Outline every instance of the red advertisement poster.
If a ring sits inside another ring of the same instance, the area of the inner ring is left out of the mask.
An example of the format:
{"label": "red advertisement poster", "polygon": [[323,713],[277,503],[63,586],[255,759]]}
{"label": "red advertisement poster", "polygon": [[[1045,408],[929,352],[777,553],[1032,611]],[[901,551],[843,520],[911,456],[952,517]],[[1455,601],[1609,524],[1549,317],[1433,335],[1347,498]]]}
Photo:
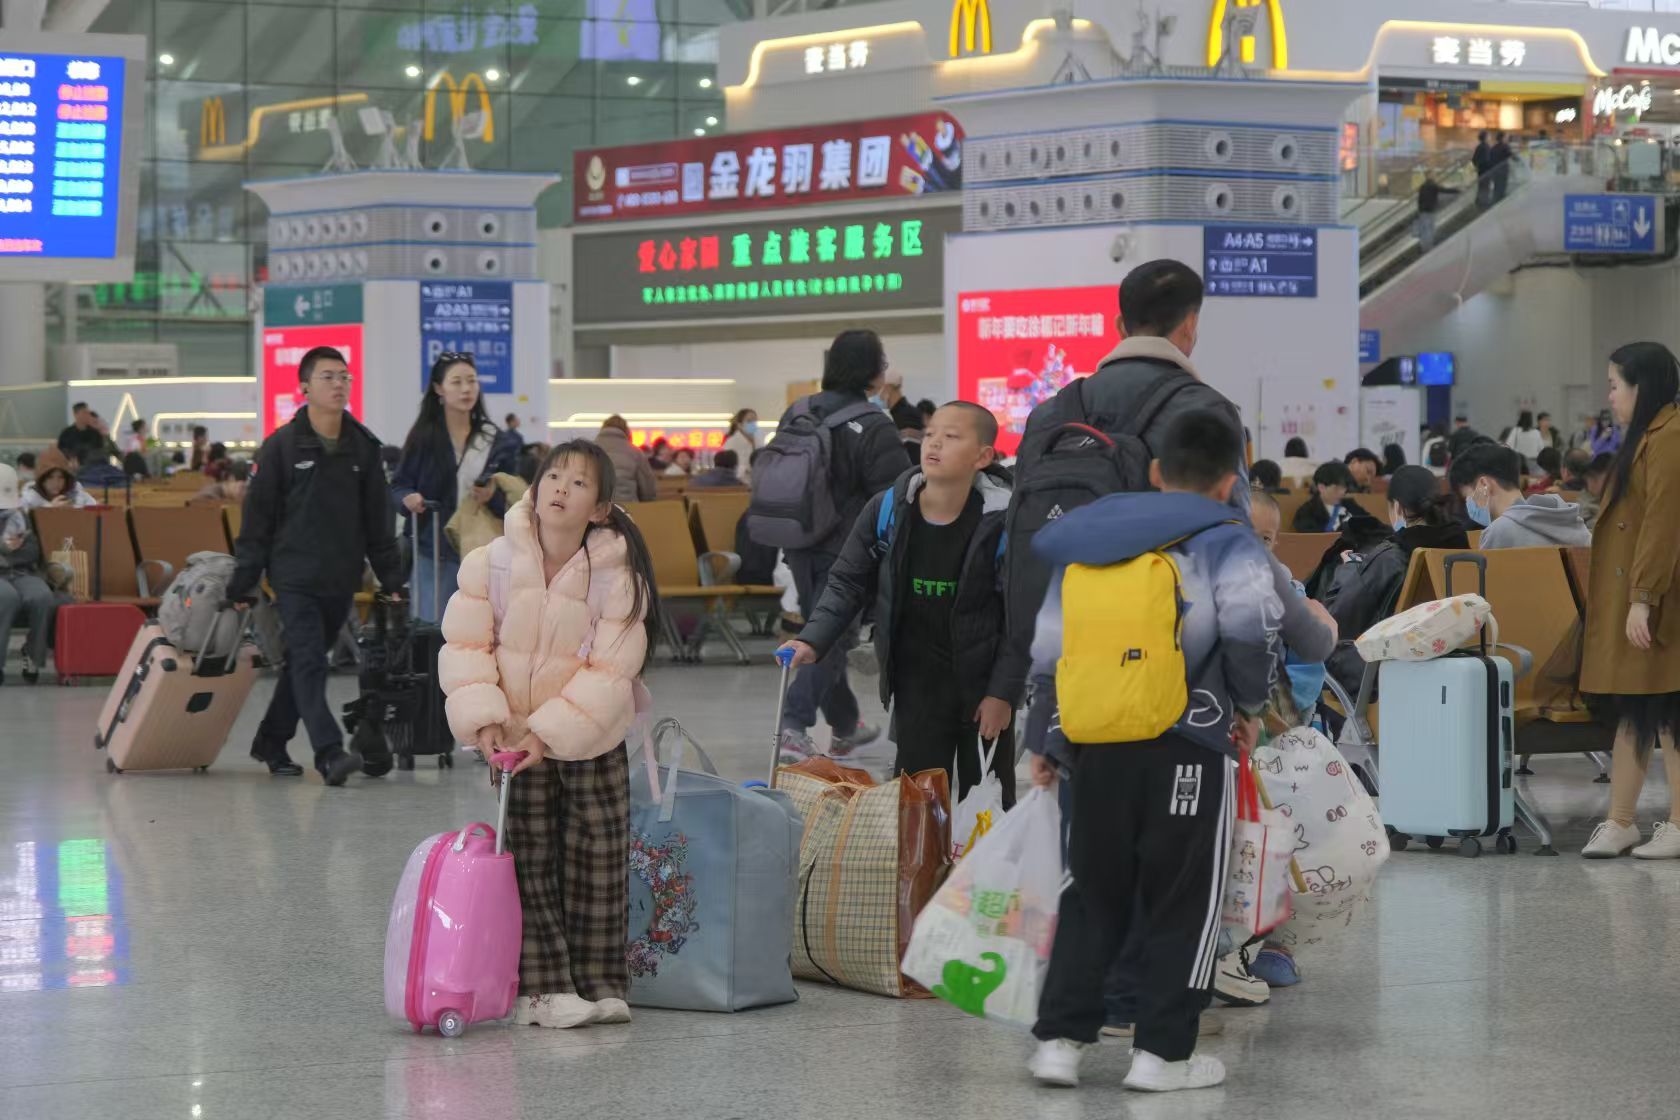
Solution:
{"label": "red advertisement poster", "polygon": [[986,406],[998,418],[1000,433],[997,445],[1000,456],[1014,454],[1032,408],[1077,378],[1089,376],[1104,357],[1118,344],[1116,286],[961,293],[958,298],[958,397]]}
{"label": "red advertisement poster", "polygon": [[913,116],[812,126],[603,149],[580,149],[574,152],[574,214],[578,223],[667,217],[902,197],[961,189],[963,133],[953,118],[943,113],[924,113]]}
{"label": "red advertisement poster", "polygon": [[262,430],[265,437],[281,425],[290,421],[298,409],[304,407],[304,399],[298,383],[298,366],[304,354],[313,347],[323,345],[336,347],[343,353],[354,380],[351,385],[349,411],[359,419],[362,414],[363,388],[361,367],[363,326],[357,323],[286,327],[264,330],[263,335]]}

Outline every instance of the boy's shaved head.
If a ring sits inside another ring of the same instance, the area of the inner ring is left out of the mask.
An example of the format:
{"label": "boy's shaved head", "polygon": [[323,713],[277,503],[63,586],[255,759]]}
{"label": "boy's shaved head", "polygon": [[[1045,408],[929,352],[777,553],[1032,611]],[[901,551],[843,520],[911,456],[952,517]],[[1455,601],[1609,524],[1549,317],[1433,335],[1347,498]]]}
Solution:
{"label": "boy's shaved head", "polygon": [[953,400],[943,405],[939,411],[956,410],[968,417],[982,446],[995,446],[999,430],[999,426],[995,415],[988,409],[976,403],[963,400]]}

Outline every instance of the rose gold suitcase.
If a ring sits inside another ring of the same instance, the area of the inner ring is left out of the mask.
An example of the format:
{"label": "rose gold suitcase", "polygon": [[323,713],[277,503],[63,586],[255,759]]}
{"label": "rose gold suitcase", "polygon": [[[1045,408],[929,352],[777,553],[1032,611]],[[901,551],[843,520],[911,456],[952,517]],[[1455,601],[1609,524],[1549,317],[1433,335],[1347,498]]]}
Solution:
{"label": "rose gold suitcase", "polygon": [[126,770],[207,769],[219,754],[255,680],[256,647],[241,635],[232,658],[195,658],[178,650],[167,638],[161,626],[153,619],[139,630],[103,709],[95,735],[95,746],[107,751],[106,769],[114,774]]}

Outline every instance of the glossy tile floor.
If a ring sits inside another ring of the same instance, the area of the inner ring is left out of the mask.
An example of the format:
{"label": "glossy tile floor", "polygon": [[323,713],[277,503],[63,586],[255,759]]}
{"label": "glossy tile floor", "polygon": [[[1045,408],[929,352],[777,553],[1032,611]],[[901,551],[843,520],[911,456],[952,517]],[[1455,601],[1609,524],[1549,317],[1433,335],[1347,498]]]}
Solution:
{"label": "glossy tile floor", "polygon": [[[470,763],[326,790],[314,780],[270,781],[243,753],[269,685],[264,681],[222,762],[207,775],[107,775],[90,741],[102,690],[0,687],[0,1117],[34,1120],[369,1117],[516,1118],[998,1117],[1445,1118],[1674,1117],[1680,1088],[1672,1044],[1680,997],[1680,863],[1583,862],[1576,853],[1608,795],[1580,758],[1542,759],[1531,787],[1559,827],[1560,859],[1522,855],[1471,860],[1421,849],[1390,860],[1375,907],[1342,943],[1302,960],[1306,981],[1261,1009],[1223,1012],[1229,1029],[1208,1046],[1232,1068],[1225,1088],[1156,1098],[1124,1092],[1125,1048],[1111,1044],[1086,1060],[1086,1086],[1075,1092],[1036,1089],[1023,1070],[1028,1041],[934,1002],[900,1002],[804,984],[798,1004],[732,1016],[636,1011],[632,1025],[563,1032],[483,1026],[457,1041],[412,1035],[383,1016],[380,958],[388,904],[403,861],[419,837],[492,811],[485,770]],[[774,703],[774,667],[659,667],[649,678],[660,713],[681,716],[728,776],[760,774]],[[1653,774],[1645,821],[1655,815],[1662,783]]]}

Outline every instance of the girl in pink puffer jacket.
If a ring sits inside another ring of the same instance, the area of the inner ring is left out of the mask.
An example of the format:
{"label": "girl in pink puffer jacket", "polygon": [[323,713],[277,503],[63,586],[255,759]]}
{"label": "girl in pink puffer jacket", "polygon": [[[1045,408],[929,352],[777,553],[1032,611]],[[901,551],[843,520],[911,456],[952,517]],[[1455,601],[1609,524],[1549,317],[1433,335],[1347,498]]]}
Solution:
{"label": "girl in pink puffer jacket", "polygon": [[525,752],[510,790],[506,842],[514,858],[525,923],[515,1023],[561,1028],[628,1021],[626,957],[629,799],[625,735],[635,716],[635,694],[650,644],[656,597],[651,561],[641,536],[624,511],[609,502],[615,482],[612,461],[592,442],[576,440],[553,449],[529,493],[506,512],[503,536],[466,556],[442,624],[445,641],[437,670],[456,739],[476,744],[486,758],[499,749]]}

